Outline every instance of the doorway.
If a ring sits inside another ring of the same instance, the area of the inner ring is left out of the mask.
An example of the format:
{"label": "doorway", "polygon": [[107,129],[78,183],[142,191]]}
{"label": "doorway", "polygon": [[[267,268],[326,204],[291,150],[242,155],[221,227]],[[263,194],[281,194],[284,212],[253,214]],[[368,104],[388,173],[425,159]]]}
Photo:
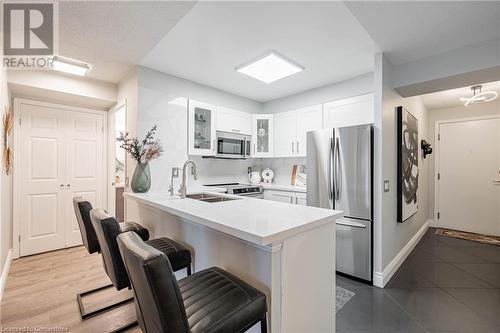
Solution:
{"label": "doorway", "polygon": [[94,206],[105,207],[106,199],[105,193],[106,173],[105,169],[106,157],[105,141],[106,135],[106,120],[105,112],[101,111],[22,99],[14,99],[15,126],[14,183],[14,249],[18,250],[17,256],[23,256],[80,245],[82,242],[72,203],[73,197],[80,196],[90,201]]}
{"label": "doorway", "polygon": [[108,114],[109,128],[110,135],[108,145],[109,149],[108,158],[110,184],[108,190],[108,205],[110,214],[116,216],[118,222],[123,222],[125,213],[125,201],[123,195],[126,184],[126,153],[120,146],[116,139],[122,133],[126,132],[126,100],[117,104]]}
{"label": "doorway", "polygon": [[483,118],[459,120],[440,122],[436,126],[438,142],[438,146],[436,187],[438,194],[437,216],[438,226],[445,228],[489,235],[500,236],[500,181],[500,128],[500,117]]}

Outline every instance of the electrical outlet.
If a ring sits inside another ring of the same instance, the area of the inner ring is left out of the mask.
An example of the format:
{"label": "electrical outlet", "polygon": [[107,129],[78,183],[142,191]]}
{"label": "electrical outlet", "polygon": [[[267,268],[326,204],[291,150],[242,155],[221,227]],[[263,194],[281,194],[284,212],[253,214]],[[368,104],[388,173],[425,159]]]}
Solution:
{"label": "electrical outlet", "polygon": [[175,178],[179,177],[179,168],[175,167],[173,167],[172,170],[172,177]]}
{"label": "electrical outlet", "polygon": [[384,180],[384,192],[389,192],[390,190],[389,180]]}

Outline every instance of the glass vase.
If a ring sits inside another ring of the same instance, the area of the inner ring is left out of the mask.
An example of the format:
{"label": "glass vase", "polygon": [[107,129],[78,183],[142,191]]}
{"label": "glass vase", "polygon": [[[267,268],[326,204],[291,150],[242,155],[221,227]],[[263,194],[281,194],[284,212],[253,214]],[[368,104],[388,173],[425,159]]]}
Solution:
{"label": "glass vase", "polygon": [[137,163],[132,179],[131,186],[132,191],[136,193],[144,193],[150,190],[151,184],[151,178],[149,164],[147,163]]}

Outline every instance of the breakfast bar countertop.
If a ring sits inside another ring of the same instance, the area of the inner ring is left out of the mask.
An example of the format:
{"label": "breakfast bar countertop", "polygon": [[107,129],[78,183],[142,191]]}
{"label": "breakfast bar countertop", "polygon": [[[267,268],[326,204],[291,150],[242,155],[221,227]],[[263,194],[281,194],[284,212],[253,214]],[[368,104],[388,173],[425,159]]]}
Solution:
{"label": "breakfast bar countertop", "polygon": [[343,215],[341,211],[289,204],[267,200],[222,194],[215,191],[202,191],[196,193],[203,193],[235,199],[221,202],[205,202],[190,198],[182,199],[178,196],[171,196],[166,192],[136,193],[127,192],[123,194],[128,199],[177,216],[195,224],[201,225],[260,246],[265,246],[285,239],[300,233],[333,221]]}

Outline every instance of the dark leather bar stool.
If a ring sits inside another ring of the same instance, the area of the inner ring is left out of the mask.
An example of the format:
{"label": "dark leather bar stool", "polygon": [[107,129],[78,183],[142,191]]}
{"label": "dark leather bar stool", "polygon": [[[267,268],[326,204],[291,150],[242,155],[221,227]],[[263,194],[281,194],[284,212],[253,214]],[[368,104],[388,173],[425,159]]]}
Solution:
{"label": "dark leather bar stool", "polygon": [[[121,290],[125,288],[131,288],[131,284],[118,247],[117,236],[123,232],[115,217],[108,214],[102,209],[92,209],[90,212],[90,217],[99,242],[105,270],[112,283],[117,290]],[[146,241],[146,244],[160,253],[164,254],[172,263],[172,269],[175,271],[186,268],[188,276],[191,275],[191,252],[184,247],[171,239],[165,238],[159,238]],[[118,329],[120,332],[126,329],[137,325],[137,320]],[[130,232],[134,234],[141,239],[135,232]]]}
{"label": "dark leather bar stool", "polygon": [[118,235],[118,245],[134,291],[137,316],[141,328],[144,333],[225,332],[244,332],[260,321],[262,333],[267,332],[266,314],[267,310],[266,296],[261,292],[226,271],[215,267],[204,270],[177,281],[167,256],[150,246],[134,233],[128,232]]}
{"label": "dark leather bar stool", "polygon": [[[91,254],[100,252],[100,248],[96,233],[90,218],[90,212],[93,208],[90,202],[85,200],[81,197],[73,197],[73,203],[74,209],[80,232],[83,243],[89,254]],[[93,316],[120,306],[131,301],[132,299],[123,300],[95,310],[90,312],[86,312],[83,305],[83,297],[100,291],[112,287],[113,283],[77,294],[77,300],[81,317],[83,319]],[[122,231],[134,231],[145,241],[149,239],[149,233],[147,229],[136,223],[132,222],[124,222],[119,224]]]}

